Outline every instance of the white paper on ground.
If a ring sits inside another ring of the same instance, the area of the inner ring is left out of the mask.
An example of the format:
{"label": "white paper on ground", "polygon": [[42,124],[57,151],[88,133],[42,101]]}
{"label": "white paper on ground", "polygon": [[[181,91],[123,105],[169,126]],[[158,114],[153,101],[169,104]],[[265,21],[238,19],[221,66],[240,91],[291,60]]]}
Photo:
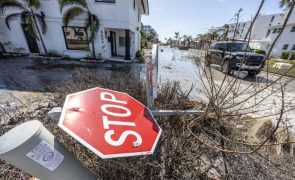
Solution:
{"label": "white paper on ground", "polygon": [[54,171],[60,164],[63,161],[64,157],[62,154],[57,151],[52,147],[45,141],[43,140],[31,151],[25,155],[28,157],[39,164],[43,166],[51,171]]}

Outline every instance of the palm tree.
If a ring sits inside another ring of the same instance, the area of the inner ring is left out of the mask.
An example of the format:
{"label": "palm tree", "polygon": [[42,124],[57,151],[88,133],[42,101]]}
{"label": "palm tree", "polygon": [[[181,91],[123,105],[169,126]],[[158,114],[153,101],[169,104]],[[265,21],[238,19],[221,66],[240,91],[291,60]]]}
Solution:
{"label": "palm tree", "polygon": [[190,34],[187,38],[188,45],[190,48],[191,44],[191,43],[193,39],[191,35]]}
{"label": "palm tree", "polygon": [[[31,35],[33,37],[40,40],[45,54],[46,56],[48,53],[46,47],[43,40],[42,35],[43,33],[44,35],[47,31],[47,26],[45,20],[45,15],[42,11],[41,13],[37,12],[36,12],[40,7],[40,1],[38,0],[22,0],[26,3],[22,3],[17,0],[1,0],[0,3],[0,10],[4,13],[6,9],[17,9],[21,11],[19,12],[10,14],[6,17],[5,21],[7,26],[9,30],[11,30],[10,23],[11,21],[17,19],[15,18],[20,18],[22,23],[26,24],[27,26],[26,27],[28,31]],[[41,27],[40,31],[39,25]],[[42,34],[40,33],[42,29]]]}
{"label": "palm tree", "polygon": [[183,39],[182,43],[185,47],[188,37],[188,35],[183,35],[181,39]]}
{"label": "palm tree", "polygon": [[219,35],[218,35],[217,31],[215,31],[211,33],[211,40],[213,41],[217,39]]}
{"label": "palm tree", "polygon": [[258,17],[263,6],[265,2],[265,0],[261,0],[261,2],[256,14],[252,22],[251,23],[249,28],[248,29],[246,34],[244,38],[244,41],[246,41],[248,36],[249,36],[250,32],[252,29],[254,24]]}
{"label": "palm tree", "polygon": [[234,31],[235,30],[231,30],[229,25],[227,24],[226,23],[223,27],[223,28],[217,30],[216,32],[218,35],[218,32],[223,32],[223,34],[219,36],[218,41],[223,40],[224,41],[228,41],[228,35],[229,33]]}
{"label": "palm tree", "polygon": [[177,48],[179,46],[179,42],[180,32],[175,32],[175,37],[177,44]]}
{"label": "palm tree", "polygon": [[235,23],[235,27],[234,31],[233,40],[234,40],[236,35],[239,34],[238,29],[237,31],[239,22],[241,16],[241,12],[244,10],[241,8],[237,11],[237,14],[236,12],[233,19],[232,19]]}
{"label": "palm tree", "polygon": [[67,9],[63,16],[63,22],[66,27],[68,27],[69,23],[73,20],[78,16],[83,15],[81,14],[86,14],[85,23],[85,27],[90,31],[90,35],[89,40],[91,42],[92,46],[92,52],[93,58],[96,58],[95,46],[94,41],[95,39],[100,26],[100,23],[98,17],[90,12],[89,8],[88,8],[86,0],[61,0],[60,3],[60,11],[62,12],[65,7],[70,6],[72,6],[71,7]]}
{"label": "palm tree", "polygon": [[294,9],[295,4],[295,0],[280,0],[280,7],[283,8],[287,7],[288,8],[288,12],[284,22],[282,26],[282,29],[275,39],[271,45],[269,50],[268,51],[267,55],[267,59],[269,58],[272,51],[277,42],[284,30],[292,13]]}
{"label": "palm tree", "polygon": [[171,37],[167,39],[167,43],[170,47],[171,46],[173,45],[173,41]]}

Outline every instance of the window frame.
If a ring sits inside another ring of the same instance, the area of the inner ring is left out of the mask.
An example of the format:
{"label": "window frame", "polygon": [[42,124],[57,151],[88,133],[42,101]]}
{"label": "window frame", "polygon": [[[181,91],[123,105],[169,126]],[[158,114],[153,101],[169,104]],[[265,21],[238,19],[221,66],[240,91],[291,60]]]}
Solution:
{"label": "window frame", "polygon": [[[63,36],[64,34],[64,39],[66,46],[67,50],[71,50],[84,51],[91,51],[90,44],[89,40],[88,31],[86,27],[78,26],[62,26]],[[69,48],[68,41],[67,41],[65,28],[79,28],[84,29],[86,34],[86,38],[88,42],[88,46],[89,48],[88,50],[82,49]]]}
{"label": "window frame", "polygon": [[[119,44],[118,42],[119,46],[120,47],[125,47],[126,45],[126,37],[120,36],[119,37]],[[124,38],[123,45],[121,45],[121,43],[120,39],[121,39]]]}

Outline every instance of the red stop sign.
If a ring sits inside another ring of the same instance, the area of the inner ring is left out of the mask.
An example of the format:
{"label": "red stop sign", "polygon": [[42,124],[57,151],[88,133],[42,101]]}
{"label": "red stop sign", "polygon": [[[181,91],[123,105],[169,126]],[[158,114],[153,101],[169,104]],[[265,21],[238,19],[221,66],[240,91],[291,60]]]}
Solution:
{"label": "red stop sign", "polygon": [[61,128],[81,143],[99,156],[104,159],[109,158],[123,157],[145,155],[153,154],[162,130],[161,129],[155,120],[149,109],[142,104],[131,97],[127,94],[102,88],[96,88],[68,95],[65,102],[59,124]]}

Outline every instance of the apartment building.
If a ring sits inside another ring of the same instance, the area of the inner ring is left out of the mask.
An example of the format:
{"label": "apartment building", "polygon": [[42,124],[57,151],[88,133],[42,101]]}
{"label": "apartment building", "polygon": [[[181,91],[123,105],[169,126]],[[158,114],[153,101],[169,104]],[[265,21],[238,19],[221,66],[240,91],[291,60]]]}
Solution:
{"label": "apartment building", "polygon": [[[282,25],[284,22],[287,15],[287,11],[283,12],[285,13],[281,13],[266,15],[259,15],[252,29],[251,34],[250,43],[250,47],[254,49],[262,49],[268,51],[271,45],[279,33],[282,29]],[[271,54],[272,57],[279,57],[283,51],[295,52],[295,12],[293,12],[283,33],[276,44]],[[239,40],[243,40],[246,35],[248,29],[249,29],[251,21],[239,22],[237,29],[235,39]],[[234,31],[236,24],[230,23],[228,25],[230,29],[228,36],[229,39],[233,39]],[[218,27],[214,27],[210,29],[210,33],[216,31],[220,35],[224,34],[223,26]]]}
{"label": "apartment building", "polygon": [[[135,57],[136,51],[140,49],[140,41],[141,37],[140,33],[141,29],[141,21],[142,15],[149,15],[149,4],[148,0],[86,0],[90,12],[98,17],[100,22],[100,27],[94,41],[94,45],[96,56],[104,59],[108,59],[114,57],[121,57],[122,59],[129,60]],[[89,36],[89,32],[85,27],[85,19],[83,15],[80,16],[70,23],[69,27],[64,27],[62,20],[62,14],[60,10],[59,0],[42,0],[40,10],[45,14],[48,30],[46,34],[42,35],[46,48],[50,51],[54,51],[60,54],[76,58],[81,58],[91,56],[92,46],[88,40]],[[20,20],[11,21],[11,31],[5,25],[5,17],[9,14],[13,13],[14,10],[9,10],[0,15],[0,40],[3,42],[9,42],[10,46],[5,48],[12,52],[20,49],[25,53],[43,53],[43,51],[40,40],[34,38],[29,35],[24,24],[22,24]]]}

